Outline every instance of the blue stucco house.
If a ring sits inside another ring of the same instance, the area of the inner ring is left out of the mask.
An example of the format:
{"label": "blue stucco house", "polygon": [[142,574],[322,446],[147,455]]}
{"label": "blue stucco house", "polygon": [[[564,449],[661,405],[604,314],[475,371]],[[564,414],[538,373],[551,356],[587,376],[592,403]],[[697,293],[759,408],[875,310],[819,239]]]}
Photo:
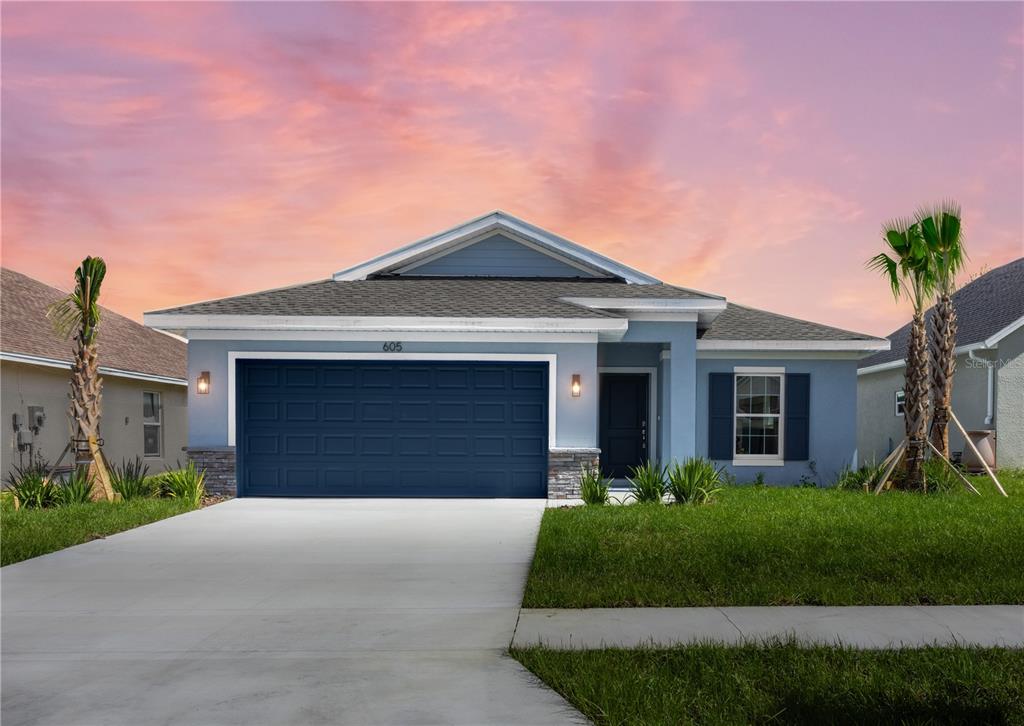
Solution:
{"label": "blue stucco house", "polygon": [[623,478],[631,467],[649,459],[666,462],[696,455],[713,458],[743,482],[761,473],[768,483],[791,483],[816,472],[822,484],[856,461],[857,360],[889,347],[886,340],[733,304],[720,296],[670,285],[505,213],[493,212],[315,282],[146,313],[146,325],[179,332],[189,339],[189,456],[207,469],[210,489],[246,496],[393,496],[566,497],[576,494],[580,467],[599,464],[610,477]]}

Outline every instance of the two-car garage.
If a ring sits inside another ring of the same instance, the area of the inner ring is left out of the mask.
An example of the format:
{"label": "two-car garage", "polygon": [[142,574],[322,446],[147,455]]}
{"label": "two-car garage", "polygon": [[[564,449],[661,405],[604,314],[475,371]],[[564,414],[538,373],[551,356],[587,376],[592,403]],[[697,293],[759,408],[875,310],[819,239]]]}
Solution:
{"label": "two-car garage", "polygon": [[338,497],[546,497],[549,400],[548,364],[543,362],[493,362],[354,360],[279,360],[241,359],[236,362],[236,442],[238,496]]}

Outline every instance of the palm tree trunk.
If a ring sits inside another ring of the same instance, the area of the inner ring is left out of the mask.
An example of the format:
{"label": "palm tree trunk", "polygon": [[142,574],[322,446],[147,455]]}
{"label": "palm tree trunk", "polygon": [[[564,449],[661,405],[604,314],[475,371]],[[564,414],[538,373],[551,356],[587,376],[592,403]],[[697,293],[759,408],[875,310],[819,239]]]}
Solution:
{"label": "palm tree trunk", "polygon": [[955,363],[954,351],[956,338],[957,324],[956,314],[950,295],[944,292],[939,297],[933,313],[930,348],[932,358],[931,381],[931,396],[933,404],[933,426],[931,430],[931,442],[948,460],[949,454],[948,428],[951,393]]}
{"label": "palm tree trunk", "polygon": [[924,485],[922,464],[927,444],[926,431],[929,390],[929,365],[925,319],[922,311],[916,311],[913,320],[907,358],[905,378],[905,430],[908,442],[906,457],[906,484],[909,488],[922,489]]}
{"label": "palm tree trunk", "polygon": [[[102,379],[98,372],[98,353],[96,343],[88,344],[79,337],[71,370],[69,416],[73,426],[72,436],[75,442],[76,465],[88,467],[95,480],[96,472],[93,449],[89,443],[90,439],[97,442],[100,437]],[[103,476],[99,486],[94,486],[93,491],[96,498],[112,499],[112,494]]]}

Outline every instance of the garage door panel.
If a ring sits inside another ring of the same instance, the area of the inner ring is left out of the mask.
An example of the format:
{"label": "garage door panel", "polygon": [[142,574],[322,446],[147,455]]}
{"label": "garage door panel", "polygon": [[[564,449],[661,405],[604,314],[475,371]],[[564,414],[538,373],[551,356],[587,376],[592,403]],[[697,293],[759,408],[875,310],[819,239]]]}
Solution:
{"label": "garage door panel", "polygon": [[547,364],[392,362],[310,361],[239,361],[238,415],[240,496],[545,496],[547,459]]}

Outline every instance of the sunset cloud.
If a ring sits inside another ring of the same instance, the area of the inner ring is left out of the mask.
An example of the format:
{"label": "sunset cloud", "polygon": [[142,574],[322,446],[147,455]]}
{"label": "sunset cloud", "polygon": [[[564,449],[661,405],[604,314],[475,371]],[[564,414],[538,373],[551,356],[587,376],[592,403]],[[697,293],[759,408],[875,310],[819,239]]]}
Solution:
{"label": "sunset cloud", "polygon": [[880,221],[949,195],[964,202],[973,270],[1022,255],[1021,86],[1020,5],[541,4],[16,3],[3,6],[2,89],[3,263],[51,283],[67,285],[70,271],[84,254],[102,254],[110,263],[107,304],[135,318],[148,309],[310,280],[492,209],[502,208],[670,281],[725,294],[738,301],[880,334],[897,326],[905,313],[862,263],[878,249]]}

